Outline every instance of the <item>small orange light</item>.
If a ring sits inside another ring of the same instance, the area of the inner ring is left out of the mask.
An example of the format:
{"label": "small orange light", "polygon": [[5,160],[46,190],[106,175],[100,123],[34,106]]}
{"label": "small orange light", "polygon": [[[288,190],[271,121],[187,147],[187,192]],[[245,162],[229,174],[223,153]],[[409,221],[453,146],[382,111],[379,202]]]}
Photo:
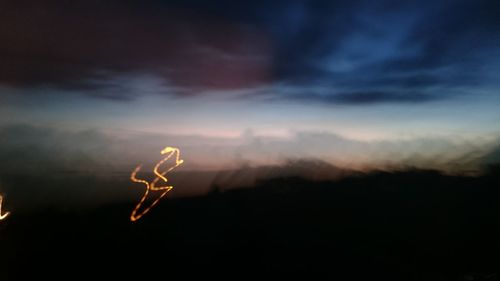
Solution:
{"label": "small orange light", "polygon": [[[166,154],[168,155],[156,164],[153,171],[156,177],[150,184],[147,180],[137,178],[136,176],[140,169],[141,169],[142,165],[137,166],[131,174],[130,179],[134,182],[141,183],[146,186],[146,190],[139,202],[131,213],[130,218],[131,221],[134,222],[138,220],[152,209],[173,187],[168,185],[164,186],[156,186],[156,185],[160,179],[166,183],[168,180],[165,175],[183,163],[184,161],[180,159],[180,149],[173,147],[167,147],[161,151],[162,155]],[[163,191],[163,193],[147,207],[141,212],[138,211],[142,206],[148,196],[150,191]],[[162,172],[159,171],[160,166],[171,158],[176,153],[175,161],[175,165],[174,165]]]}
{"label": "small orange light", "polygon": [[10,212],[7,212],[2,214],[2,209],[3,197],[0,193],[0,221],[3,220],[9,216]]}

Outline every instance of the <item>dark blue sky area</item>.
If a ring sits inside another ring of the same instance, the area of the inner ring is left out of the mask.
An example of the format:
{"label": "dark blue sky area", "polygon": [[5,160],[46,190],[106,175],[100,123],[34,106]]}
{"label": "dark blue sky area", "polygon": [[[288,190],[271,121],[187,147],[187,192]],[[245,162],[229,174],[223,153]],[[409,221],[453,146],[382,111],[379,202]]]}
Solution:
{"label": "dark blue sky area", "polygon": [[114,94],[104,95],[95,94],[92,90],[120,88],[112,79],[121,75],[154,75],[168,84],[176,95],[195,95],[211,90],[228,90],[273,86],[272,98],[331,103],[366,104],[389,102],[420,103],[472,93],[471,89],[498,90],[497,78],[500,67],[500,5],[498,1],[226,1],[183,1],[42,1],[13,1],[0,5],[0,62],[0,84],[29,89],[40,87],[68,90],[84,90],[88,96],[128,100],[142,94],[118,90]]}

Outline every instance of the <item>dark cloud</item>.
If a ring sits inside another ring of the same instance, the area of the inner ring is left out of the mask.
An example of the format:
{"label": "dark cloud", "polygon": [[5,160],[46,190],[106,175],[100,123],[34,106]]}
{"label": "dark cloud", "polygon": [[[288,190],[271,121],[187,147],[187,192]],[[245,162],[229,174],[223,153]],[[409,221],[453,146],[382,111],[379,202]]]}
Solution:
{"label": "dark cloud", "polygon": [[[207,1],[192,0],[139,2],[129,1],[74,1],[70,3],[59,1],[14,1],[0,5],[0,62],[0,83],[16,87],[33,88],[45,87],[80,91],[94,97],[118,100],[131,100],[134,96],[119,83],[111,83],[116,77],[147,76],[158,77],[171,92],[180,96],[191,95],[209,90],[245,89],[282,83],[302,89],[319,86],[330,88],[323,100],[327,102],[359,103],[390,102],[424,102],[456,95],[459,87],[488,87],[494,81],[493,72],[499,68],[500,25],[498,1],[426,1],[412,2],[387,0],[374,2],[365,0],[351,1],[255,1],[243,3],[225,0]],[[302,92],[303,99],[321,100],[306,91]],[[277,93],[280,98],[287,98],[287,94]],[[102,89],[113,92],[103,94]]]}
{"label": "dark cloud", "polygon": [[431,95],[427,95],[419,93],[405,93],[407,94],[373,91],[368,91],[364,92],[345,92],[334,95],[329,99],[333,102],[339,103],[358,104],[364,104],[384,102],[422,102],[435,100],[437,97]]}
{"label": "dark cloud", "polygon": [[14,125],[5,127],[0,130],[0,163],[1,173],[22,173],[37,174],[82,171],[97,171],[103,167],[110,167],[110,162],[97,157],[98,155],[109,156],[110,146],[110,140],[105,137],[101,134],[95,131],[85,131],[74,133],[63,132],[48,128],[40,128],[27,125]]}
{"label": "dark cloud", "polygon": [[491,150],[484,158],[484,162],[487,164],[500,164],[500,144],[499,144]]}
{"label": "dark cloud", "polygon": [[153,74],[178,85],[195,88],[237,88],[250,86],[265,79],[264,66],[267,62],[259,57],[266,54],[266,40],[252,30],[217,20],[197,18],[172,4],[172,8],[161,8],[161,13],[154,10],[155,5],[142,7],[130,4],[119,5],[112,2],[105,4],[99,1],[85,1],[81,3],[67,4],[61,3],[26,3],[4,4],[0,12],[0,36],[4,42],[0,47],[0,80],[6,84],[23,87],[40,86],[53,86],[64,89],[92,90],[112,86],[107,81],[119,75],[143,74]]}

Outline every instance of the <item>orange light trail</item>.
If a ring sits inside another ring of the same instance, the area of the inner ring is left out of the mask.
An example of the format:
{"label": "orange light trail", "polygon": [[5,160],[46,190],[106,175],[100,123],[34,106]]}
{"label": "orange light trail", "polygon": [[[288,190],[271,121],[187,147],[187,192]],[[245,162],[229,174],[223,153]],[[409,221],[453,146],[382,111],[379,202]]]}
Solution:
{"label": "orange light trail", "polygon": [[0,221],[3,220],[9,216],[10,212],[5,212],[7,213],[2,214],[2,209],[3,197],[0,193]]}
{"label": "orange light trail", "polygon": [[[168,155],[156,164],[153,171],[156,177],[150,184],[147,180],[137,178],[136,176],[140,169],[141,169],[142,165],[137,166],[130,176],[131,181],[144,184],[146,188],[145,192],[139,202],[131,213],[130,218],[131,221],[134,222],[138,220],[152,209],[174,186],[169,185],[161,186],[156,186],[159,180],[161,180],[166,183],[168,180],[166,174],[173,170],[184,162],[180,157],[180,149],[173,147],[167,147],[160,152],[162,155],[166,154]],[[147,207],[141,212],[138,212],[149,195],[150,191],[163,191],[163,193]],[[174,165],[162,172],[159,171],[160,166],[171,158],[174,154],[176,155],[175,160],[175,165]]]}

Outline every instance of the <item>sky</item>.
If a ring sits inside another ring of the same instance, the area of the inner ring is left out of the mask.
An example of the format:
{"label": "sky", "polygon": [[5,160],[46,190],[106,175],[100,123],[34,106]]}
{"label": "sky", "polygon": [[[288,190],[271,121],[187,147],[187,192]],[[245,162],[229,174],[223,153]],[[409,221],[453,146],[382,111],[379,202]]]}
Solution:
{"label": "sky", "polygon": [[179,146],[186,161],[182,168],[188,171],[235,169],[241,167],[280,165],[292,160],[308,159],[350,169],[390,169],[396,167],[430,168],[458,172],[476,171],[486,163],[499,161],[500,141],[500,3],[496,1],[367,1],[316,1],[294,0],[259,1],[199,0],[167,1],[21,1],[2,1],[0,8],[0,163],[1,173],[87,171],[95,173],[106,171],[128,172],[139,163],[155,162],[164,146]]}

